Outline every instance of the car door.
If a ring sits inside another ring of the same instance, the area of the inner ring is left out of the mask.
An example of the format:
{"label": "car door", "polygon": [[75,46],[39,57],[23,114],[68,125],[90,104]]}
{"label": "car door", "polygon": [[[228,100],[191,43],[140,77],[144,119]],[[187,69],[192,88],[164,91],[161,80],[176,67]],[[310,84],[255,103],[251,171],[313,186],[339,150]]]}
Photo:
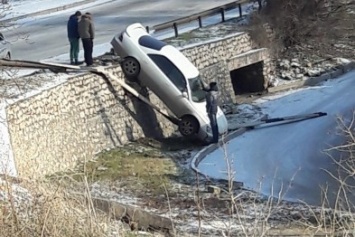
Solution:
{"label": "car door", "polygon": [[160,91],[156,92],[156,94],[160,97],[167,106],[176,116],[181,117],[182,115],[190,113],[191,107],[190,103],[187,97],[183,96],[183,93],[187,95],[187,81],[182,73],[168,58],[163,55],[155,54],[147,54],[154,63],[161,71],[164,76],[165,80],[170,80],[169,86],[164,88]]}

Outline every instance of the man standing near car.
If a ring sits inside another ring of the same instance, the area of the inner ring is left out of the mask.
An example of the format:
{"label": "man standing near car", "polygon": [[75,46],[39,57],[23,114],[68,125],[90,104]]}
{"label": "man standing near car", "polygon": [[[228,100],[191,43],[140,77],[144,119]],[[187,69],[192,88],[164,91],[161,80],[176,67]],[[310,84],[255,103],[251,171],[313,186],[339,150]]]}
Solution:
{"label": "man standing near car", "polygon": [[94,24],[92,20],[92,18],[91,13],[87,12],[82,16],[78,26],[80,38],[82,39],[82,42],[84,50],[84,54],[85,62],[87,66],[91,66],[93,63],[92,52],[93,54],[93,40],[95,35],[94,30],[95,32]]}
{"label": "man standing near car", "polygon": [[218,90],[217,83],[212,81],[209,85],[209,89],[207,90],[206,97],[206,109],[210,120],[210,124],[212,131],[212,135],[213,135],[211,143],[218,143],[219,134],[217,120],[216,116],[218,108]]}
{"label": "man standing near car", "polygon": [[79,65],[78,57],[79,53],[79,40],[80,38],[78,28],[78,24],[81,13],[82,12],[78,11],[76,13],[70,16],[68,21],[67,24],[67,34],[70,44],[70,63],[73,65]]}

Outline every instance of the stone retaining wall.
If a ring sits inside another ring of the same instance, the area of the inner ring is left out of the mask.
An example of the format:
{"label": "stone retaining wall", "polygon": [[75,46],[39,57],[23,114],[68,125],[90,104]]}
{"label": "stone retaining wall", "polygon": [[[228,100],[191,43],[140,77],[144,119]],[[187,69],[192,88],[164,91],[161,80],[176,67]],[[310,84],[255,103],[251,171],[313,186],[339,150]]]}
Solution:
{"label": "stone retaining wall", "polygon": [[[70,78],[64,83],[36,95],[7,106],[7,115],[12,147],[19,176],[35,178],[48,174],[74,167],[78,161],[89,160],[97,153],[105,149],[109,149],[123,144],[129,141],[143,136],[154,137],[165,137],[170,135],[176,130],[176,126],[172,124],[165,118],[137,99],[126,96],[124,92],[117,82],[106,80],[94,74],[87,74]],[[227,59],[244,52],[251,50],[250,37],[246,34],[238,34],[216,41],[181,49],[184,54],[201,70],[201,74],[206,77],[207,82],[215,80],[220,84],[223,102],[229,102],[233,100],[234,94],[226,61]],[[112,65],[109,69],[120,78],[124,78],[120,68]],[[161,101],[151,93],[146,93],[154,104],[163,107]]]}
{"label": "stone retaining wall", "polygon": [[[145,136],[156,137],[169,136],[176,128],[159,114],[154,113],[151,108],[137,99],[125,96],[123,91],[115,81],[106,81],[102,77],[92,74],[75,77],[64,83],[52,89],[12,105],[7,108],[8,121],[16,164],[20,176],[32,176],[36,174],[44,174],[72,168],[78,160],[91,159],[93,155],[105,149],[109,149],[125,143],[130,140]],[[160,105],[160,100],[155,96],[150,94],[150,100],[154,103]],[[115,70],[120,77],[120,70]]]}

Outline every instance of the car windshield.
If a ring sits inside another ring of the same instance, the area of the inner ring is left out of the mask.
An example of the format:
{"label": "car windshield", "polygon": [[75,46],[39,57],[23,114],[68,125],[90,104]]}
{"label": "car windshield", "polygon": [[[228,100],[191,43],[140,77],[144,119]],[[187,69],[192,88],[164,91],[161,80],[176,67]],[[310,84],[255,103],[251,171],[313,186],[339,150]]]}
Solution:
{"label": "car windshield", "polygon": [[191,97],[193,102],[197,102],[197,103],[206,101],[205,100],[206,92],[204,89],[204,85],[203,82],[200,77],[199,75],[198,77],[192,78],[188,80],[191,92]]}

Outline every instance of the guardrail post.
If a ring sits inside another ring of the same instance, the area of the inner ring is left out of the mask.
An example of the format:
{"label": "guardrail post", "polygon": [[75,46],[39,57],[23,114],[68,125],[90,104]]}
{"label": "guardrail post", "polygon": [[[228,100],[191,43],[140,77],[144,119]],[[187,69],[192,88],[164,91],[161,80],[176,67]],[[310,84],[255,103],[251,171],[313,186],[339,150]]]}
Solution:
{"label": "guardrail post", "polygon": [[146,30],[149,35],[149,26],[146,26]]}
{"label": "guardrail post", "polygon": [[176,23],[173,23],[174,33],[175,31],[175,37],[178,37],[178,28]]}
{"label": "guardrail post", "polygon": [[[160,24],[153,26],[153,28],[157,31],[169,29],[173,28],[175,33],[175,37],[178,37],[179,34],[178,29],[178,25],[192,22],[198,20],[199,26],[200,28],[203,27],[202,19],[203,17],[207,17],[218,14],[221,14],[221,18],[222,22],[225,22],[227,17],[226,16],[227,11],[234,9],[239,9],[239,17],[243,17],[243,11],[242,7],[243,5],[248,3],[253,0],[234,0],[233,2],[217,7],[198,13],[185,17],[180,18]],[[259,9],[260,9],[262,1],[263,0],[254,0],[252,1],[258,1],[259,5]]]}
{"label": "guardrail post", "polygon": [[200,15],[198,18],[199,27],[201,28],[202,26],[202,19]]}
{"label": "guardrail post", "polygon": [[221,18],[222,22],[225,22],[225,13],[224,8],[221,8]]}
{"label": "guardrail post", "polygon": [[262,9],[262,0],[257,0],[258,2],[258,7],[259,5],[258,10],[259,11],[263,10]]}

